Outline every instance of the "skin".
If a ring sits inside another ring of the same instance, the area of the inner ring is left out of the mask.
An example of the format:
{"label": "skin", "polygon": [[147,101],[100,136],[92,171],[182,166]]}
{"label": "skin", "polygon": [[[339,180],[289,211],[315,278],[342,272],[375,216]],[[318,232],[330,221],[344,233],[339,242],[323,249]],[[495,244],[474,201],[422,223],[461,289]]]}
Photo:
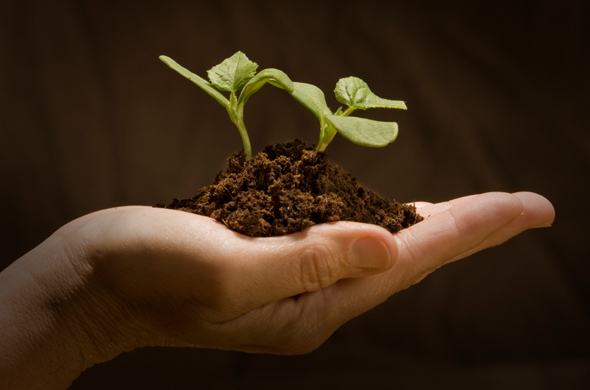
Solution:
{"label": "skin", "polygon": [[376,306],[395,293],[417,283],[439,267],[505,241],[527,229],[550,226],[555,216],[552,204],[539,194],[523,193],[490,193],[471,196],[436,204],[421,202],[416,205],[426,220],[394,235],[377,226],[348,222],[340,222],[317,225],[297,234],[268,238],[250,238],[236,233],[209,218],[178,211],[139,206],[122,207],[95,212],[68,223],[0,274],[0,382],[11,389],[66,389],[85,368],[141,346],[188,346],[280,354],[303,354],[315,350],[342,324]]}

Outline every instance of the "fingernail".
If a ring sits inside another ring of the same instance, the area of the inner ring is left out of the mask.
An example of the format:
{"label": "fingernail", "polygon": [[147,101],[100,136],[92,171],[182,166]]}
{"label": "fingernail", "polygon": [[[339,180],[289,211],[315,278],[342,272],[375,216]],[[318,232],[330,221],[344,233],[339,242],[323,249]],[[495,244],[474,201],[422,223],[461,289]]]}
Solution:
{"label": "fingernail", "polygon": [[391,261],[390,253],[386,245],[379,239],[371,237],[364,238],[361,238],[354,242],[351,248],[351,262],[355,267],[369,269],[378,269],[387,268]]}

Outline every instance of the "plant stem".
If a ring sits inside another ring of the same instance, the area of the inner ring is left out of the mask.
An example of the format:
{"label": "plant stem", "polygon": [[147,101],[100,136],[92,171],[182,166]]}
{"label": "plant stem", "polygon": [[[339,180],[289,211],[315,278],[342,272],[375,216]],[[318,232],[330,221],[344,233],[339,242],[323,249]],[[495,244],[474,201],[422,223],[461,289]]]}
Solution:
{"label": "plant stem", "polygon": [[[332,141],[337,132],[337,130],[330,124],[326,124],[321,132],[320,140],[315,150],[317,152],[323,152],[331,141]],[[353,107],[349,107],[346,111],[342,112],[340,108],[335,115],[344,116],[348,116],[357,109]]]}
{"label": "plant stem", "polygon": [[230,104],[227,110],[232,121],[237,127],[241,137],[242,138],[246,161],[250,160],[252,156],[251,146],[248,134],[243,119],[243,112],[244,104],[238,104],[238,101],[234,92],[232,92],[230,98]]}
{"label": "plant stem", "polygon": [[341,114],[341,116],[345,116],[345,117],[350,115],[351,113],[355,111],[355,108],[353,107],[349,107],[348,109]]}
{"label": "plant stem", "polygon": [[242,119],[237,117],[235,121],[233,117],[232,116],[232,120],[236,126],[237,126],[243,142],[243,144],[245,155],[245,160],[247,161],[251,159],[252,155],[251,146],[248,134],[244,123]]}
{"label": "plant stem", "polygon": [[321,137],[315,149],[315,152],[323,152],[334,137],[336,135],[337,131],[332,125],[328,124],[326,124],[322,132],[321,133]]}

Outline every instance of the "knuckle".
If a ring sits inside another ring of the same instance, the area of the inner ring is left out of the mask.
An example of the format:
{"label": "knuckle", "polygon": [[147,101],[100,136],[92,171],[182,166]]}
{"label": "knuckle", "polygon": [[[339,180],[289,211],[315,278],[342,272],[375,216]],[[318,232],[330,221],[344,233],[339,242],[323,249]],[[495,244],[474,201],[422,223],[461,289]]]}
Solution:
{"label": "knuckle", "polygon": [[303,252],[300,263],[300,267],[301,287],[307,292],[317,291],[327,287],[334,283],[338,279],[339,271],[339,262],[337,258],[337,254],[327,246],[319,244],[312,247]]}
{"label": "knuckle", "polygon": [[420,239],[414,235],[411,231],[407,231],[403,236],[397,237],[406,256],[409,268],[420,272],[424,272],[428,271],[428,268],[422,260],[425,257],[420,244]]}
{"label": "knuckle", "polygon": [[403,268],[404,272],[398,275],[399,279],[398,281],[400,290],[405,289],[413,285],[418,283],[435,270],[428,261],[424,261],[427,254],[424,253],[420,245],[419,238],[415,237],[410,231],[406,234],[398,239],[406,255],[404,257],[405,260]]}

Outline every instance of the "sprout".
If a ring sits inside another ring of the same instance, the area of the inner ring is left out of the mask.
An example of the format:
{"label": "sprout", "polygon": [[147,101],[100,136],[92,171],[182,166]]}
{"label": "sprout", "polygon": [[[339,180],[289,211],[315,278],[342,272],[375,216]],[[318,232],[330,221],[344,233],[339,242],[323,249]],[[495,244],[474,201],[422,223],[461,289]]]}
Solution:
{"label": "sprout", "polygon": [[[242,52],[238,52],[232,56],[208,71],[209,82],[184,68],[167,56],[160,56],[160,59],[173,69],[196,84],[226,108],[231,120],[237,127],[242,138],[246,161],[252,157],[252,152],[248,134],[244,122],[244,107],[250,96],[268,82],[278,87],[289,91],[293,90],[293,83],[282,71],[275,69],[266,69],[256,74],[257,64],[251,61]],[[230,92],[229,100],[219,91],[226,91]],[[240,90],[239,97],[235,94]]]}
{"label": "sprout", "polygon": [[[246,161],[252,157],[250,141],[244,122],[244,107],[250,96],[268,82],[272,85],[284,90],[314,114],[320,122],[320,136],[316,152],[324,151],[337,132],[358,145],[373,147],[383,147],[395,140],[398,133],[398,125],[394,122],[384,122],[348,116],[358,109],[381,108],[407,109],[405,102],[385,99],[376,96],[364,81],[354,76],[338,80],[335,91],[337,100],[348,107],[344,112],[341,107],[334,113],[328,108],[324,94],[320,89],[310,84],[292,82],[285,73],[277,69],[266,69],[256,74],[257,64],[249,60],[244,53],[238,52],[208,71],[209,82],[184,68],[169,57],[160,55],[160,59],[173,69],[196,84],[225,107],[233,123],[237,126],[243,142]],[[220,92],[230,92],[229,100]]]}

